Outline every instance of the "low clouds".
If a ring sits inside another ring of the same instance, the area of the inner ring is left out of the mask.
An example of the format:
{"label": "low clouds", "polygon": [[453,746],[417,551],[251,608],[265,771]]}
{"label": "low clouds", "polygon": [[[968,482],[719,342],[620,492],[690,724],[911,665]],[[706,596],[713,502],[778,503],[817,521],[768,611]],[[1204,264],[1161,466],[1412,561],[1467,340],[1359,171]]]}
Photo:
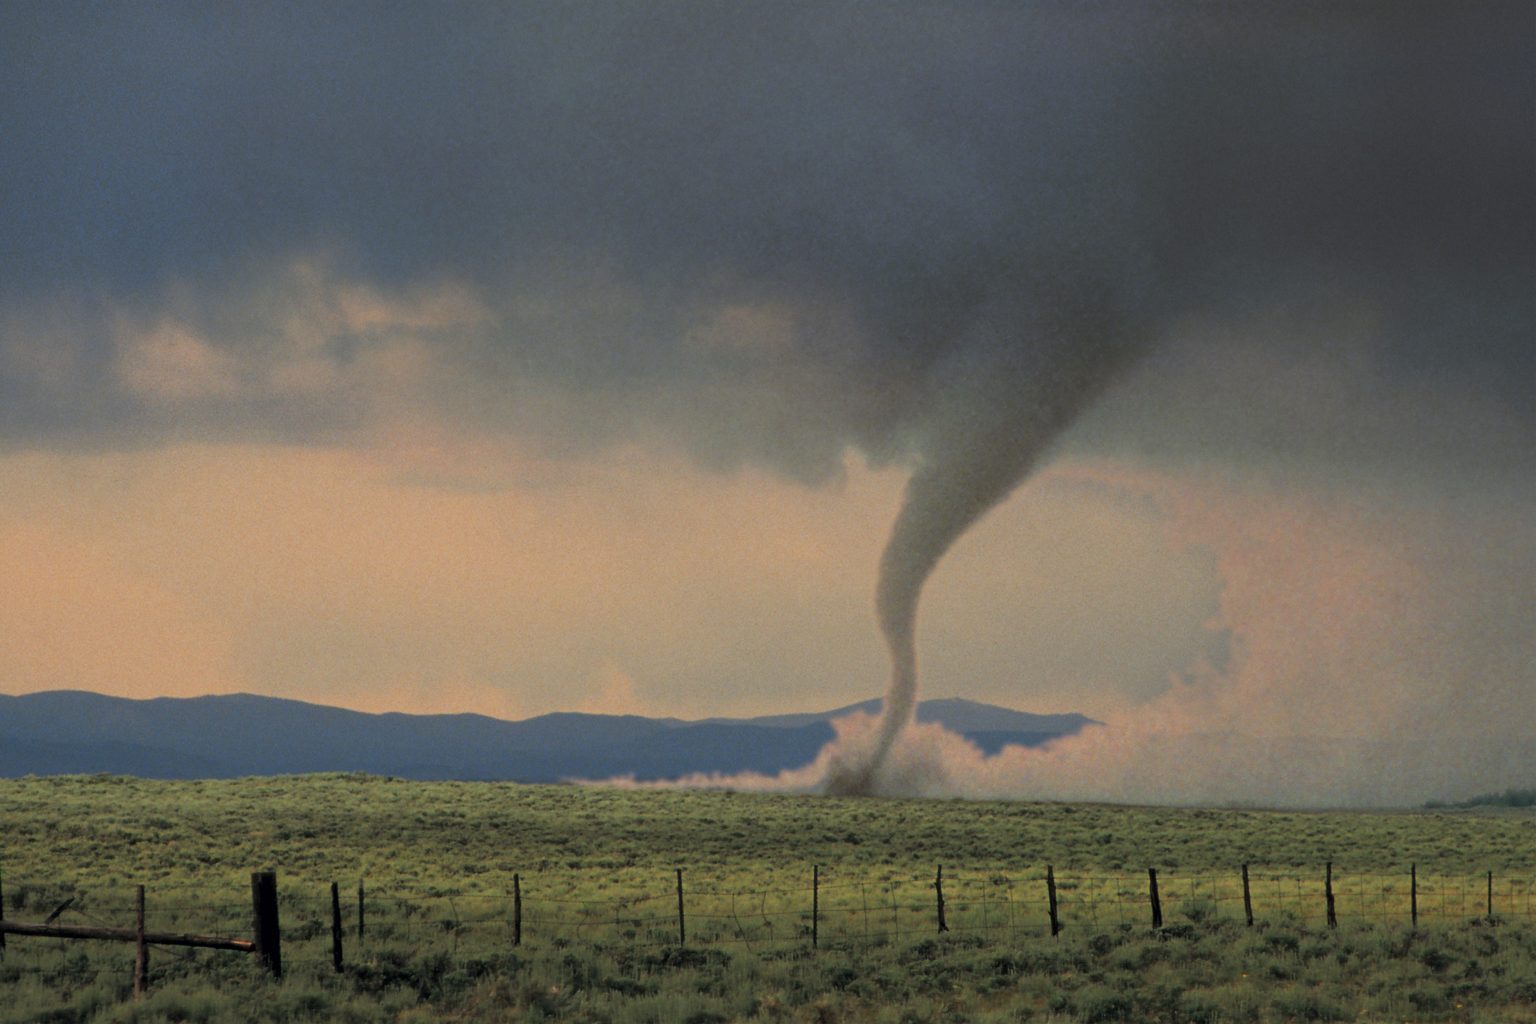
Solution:
{"label": "low clouds", "polygon": [[1536,486],[1531,397],[1516,349],[1501,363],[1473,343],[1460,347],[1461,334],[1448,335],[1444,349],[1420,361],[1392,359],[1393,336],[1377,315],[1363,309],[1323,307],[1306,311],[1272,311],[1223,323],[1191,322],[1138,366],[1130,379],[1087,415],[1067,444],[1077,454],[1109,453],[1167,467],[1220,465],[1235,478],[1263,477],[1364,490],[1397,483],[1450,499]]}
{"label": "low clouds", "polygon": [[[652,434],[719,468],[756,462],[810,482],[835,477],[850,445],[876,461],[909,457],[932,431],[928,411],[965,398],[950,383],[998,301],[1039,307],[1086,294],[1137,343],[1163,342],[1197,317],[1206,336],[1245,329],[1267,312],[1344,305],[1381,319],[1378,373],[1394,386],[1464,369],[1532,421],[1519,380],[1536,371],[1528,342],[1533,223],[1532,41],[1521,5],[1481,4],[1442,10],[976,7],[865,10],[857,6],[471,6],[442,11],[270,8],[213,15],[167,4],[104,10],[65,4],[7,10],[0,224],[6,237],[0,382],[6,444],[77,444],[215,431],[214,418],[167,408],[217,398],[243,434],[305,440],[358,424],[360,390],[430,406],[431,414],[578,450]],[[416,344],[415,380],[353,366]],[[65,332],[69,374],[34,352]],[[1030,349],[1028,315],[1004,348]]]}

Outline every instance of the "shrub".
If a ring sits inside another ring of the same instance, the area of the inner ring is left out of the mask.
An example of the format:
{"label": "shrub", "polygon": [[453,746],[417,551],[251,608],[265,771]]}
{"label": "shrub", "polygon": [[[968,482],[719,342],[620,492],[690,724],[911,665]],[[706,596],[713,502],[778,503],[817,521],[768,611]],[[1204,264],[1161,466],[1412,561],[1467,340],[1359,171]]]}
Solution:
{"label": "shrub", "polygon": [[1265,936],[1265,944],[1271,951],[1296,953],[1300,951],[1301,941],[1300,936],[1289,932],[1275,931]]}
{"label": "shrub", "polygon": [[1350,1015],[1327,993],[1314,988],[1295,988],[1277,993],[1273,1004],[1283,1015],[1304,1021],[1321,1021],[1342,1020]]}
{"label": "shrub", "polygon": [[1076,1011],[1087,1024],[1102,1024],[1130,1019],[1133,1003],[1128,994],[1102,985],[1091,985],[1078,992],[1071,1001]]}
{"label": "shrub", "polygon": [[1219,907],[1215,900],[1203,897],[1185,901],[1179,908],[1178,913],[1194,924],[1202,924],[1216,919]]}
{"label": "shrub", "polygon": [[1419,962],[1434,973],[1443,973],[1456,961],[1450,954],[1439,948],[1432,947],[1423,951],[1418,958]]}
{"label": "shrub", "polygon": [[1405,994],[1406,1001],[1416,1010],[1422,1012],[1439,1012],[1450,1008],[1452,1001],[1443,987],[1425,983],[1408,989]]}

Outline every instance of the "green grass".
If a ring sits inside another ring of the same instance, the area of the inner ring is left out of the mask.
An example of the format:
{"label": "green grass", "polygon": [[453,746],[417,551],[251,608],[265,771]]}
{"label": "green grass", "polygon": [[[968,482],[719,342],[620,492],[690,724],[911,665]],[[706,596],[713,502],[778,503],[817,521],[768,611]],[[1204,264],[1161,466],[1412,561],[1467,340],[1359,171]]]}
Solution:
{"label": "green grass", "polygon": [[[438,1020],[702,1021],[1054,1021],[1529,1020],[1536,1000],[1536,812],[1517,808],[1369,813],[1311,813],[1040,804],[910,801],[415,782],[335,775],[212,782],[159,782],[102,777],[0,780],[0,861],[6,918],[37,922],[68,899],[62,922],[131,925],[133,885],[147,885],[149,929],[248,935],[250,872],[279,871],[287,977],[275,984],[239,953],[153,949],[150,998],[130,1002],[132,945],[11,937],[0,971],[0,1021]],[[342,883],[347,970],[330,970],[330,881]],[[1150,929],[1146,867],[1157,865],[1166,927]],[[1053,865],[1064,932],[1049,936],[1044,874]],[[1325,927],[1322,865],[1333,861],[1339,929]],[[675,868],[684,868],[688,945],[677,945]],[[810,949],[811,865],[820,866],[819,949]],[[1257,927],[1244,927],[1239,867],[1249,863]],[[942,863],[948,934],[936,934],[934,871]],[[1420,929],[1408,927],[1408,866],[1418,867]],[[512,945],[513,875],[523,892],[523,945]],[[357,879],[368,891],[366,941],[355,938]],[[1494,873],[1496,923],[1485,922],[1487,873]]]}

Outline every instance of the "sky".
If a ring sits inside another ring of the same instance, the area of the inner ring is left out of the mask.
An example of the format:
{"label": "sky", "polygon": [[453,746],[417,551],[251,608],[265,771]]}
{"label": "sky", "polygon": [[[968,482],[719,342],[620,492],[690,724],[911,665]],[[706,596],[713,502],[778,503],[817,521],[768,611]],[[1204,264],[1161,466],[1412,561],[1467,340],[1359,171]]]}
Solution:
{"label": "sky", "polygon": [[[1082,711],[1109,726],[1048,762],[954,764],[958,790],[1240,800],[1392,800],[1536,783],[1536,20],[1528,4],[806,4],[116,5],[0,3],[0,640],[0,693],[76,688],[133,697],[249,692],[375,711],[476,712],[515,719],[562,709],[703,718],[832,708],[883,693],[892,670],[874,594],[898,511],[950,502],[954,524],[913,584],[919,697],[960,697],[1038,712]],[[1275,766],[1321,736],[1346,752],[1303,778]],[[1230,735],[1281,753],[1240,769]],[[1155,762],[1178,778],[1139,790],[1130,781]]]}

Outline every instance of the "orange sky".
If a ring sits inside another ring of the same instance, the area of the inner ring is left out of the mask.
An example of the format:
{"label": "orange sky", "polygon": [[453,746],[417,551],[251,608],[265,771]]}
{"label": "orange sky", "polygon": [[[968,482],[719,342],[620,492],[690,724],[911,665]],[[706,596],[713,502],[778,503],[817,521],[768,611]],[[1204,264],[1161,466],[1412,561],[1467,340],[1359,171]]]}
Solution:
{"label": "orange sky", "polygon": [[[75,687],[138,697],[247,690],[372,710],[475,711],[513,717],[572,708],[694,717],[828,707],[881,693],[887,666],[870,608],[874,564],[904,479],[898,471],[872,472],[851,462],[843,486],[809,489],[764,473],[708,474],[674,457],[636,449],[560,464],[502,452],[498,470],[514,483],[500,489],[419,484],[426,456],[341,449],[189,445],[118,454],[24,454],[0,458],[0,556],[9,585],[0,598],[0,655],[9,666],[6,692]],[[926,693],[961,695],[1033,708],[1101,713],[1156,692],[1202,649],[1202,624],[1215,610],[1210,559],[1174,548],[1154,507],[1065,477],[1045,479],[966,538],[932,583],[923,620]]]}

